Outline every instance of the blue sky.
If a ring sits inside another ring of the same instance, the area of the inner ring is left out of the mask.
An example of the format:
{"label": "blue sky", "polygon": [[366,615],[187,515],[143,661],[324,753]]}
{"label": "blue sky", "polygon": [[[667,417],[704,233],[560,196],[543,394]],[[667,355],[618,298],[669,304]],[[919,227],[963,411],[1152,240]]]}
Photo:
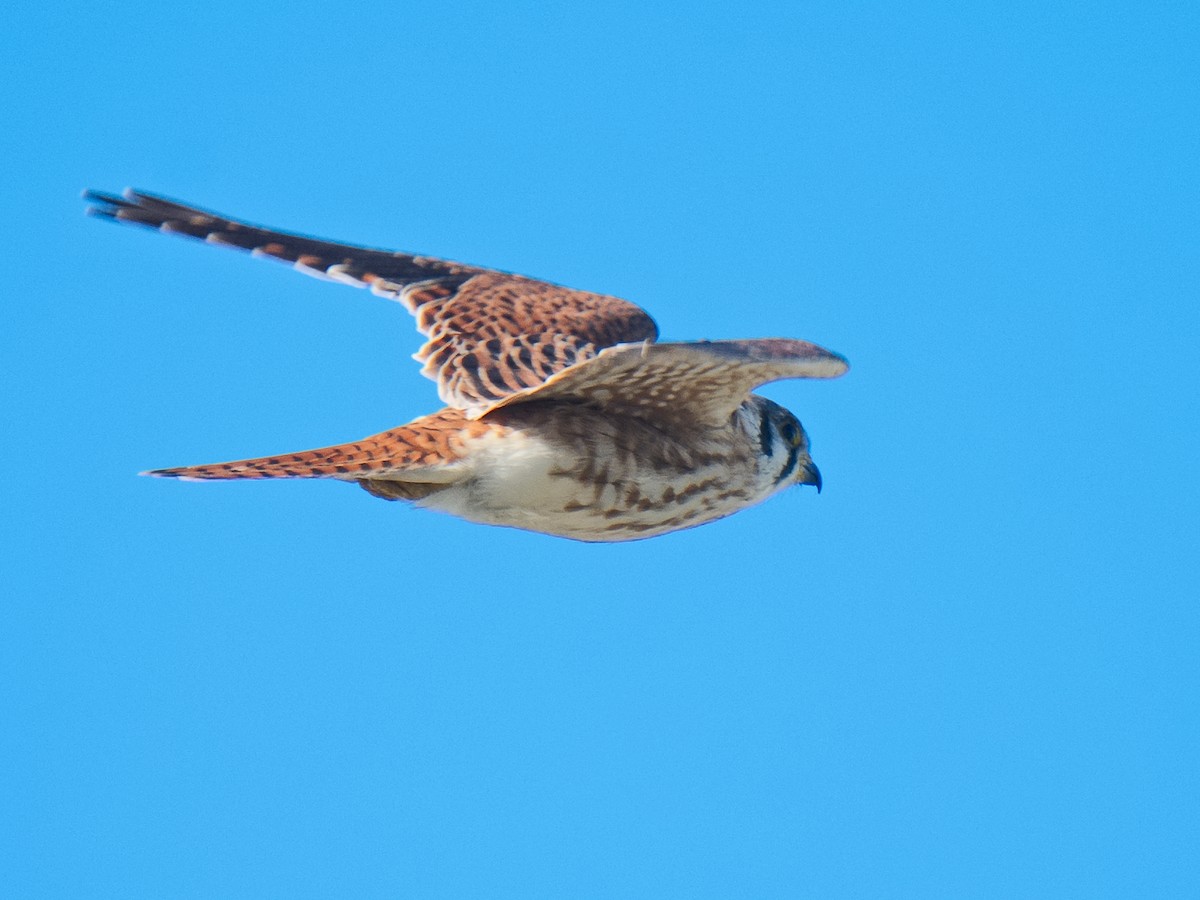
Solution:
{"label": "blue sky", "polygon": [[[739,4],[735,6],[381,4],[340,11],[307,4],[18,5],[0,39],[7,266],[3,329],[5,466],[0,647],[2,881],[21,897],[748,896],[829,897],[1196,896],[1199,714],[1197,521],[1198,150],[1195,85],[1200,18],[1191,4]],[[136,186],[278,227],[490,265],[639,301],[671,339],[790,336],[819,342],[852,360],[846,379],[767,387],[807,425],[826,491],[796,490],[718,524],[646,542],[599,547],[471,524],[378,501],[347,485],[299,482],[197,485],[136,478],[138,470],[319,446],[376,432],[435,408],[435,393],[408,358],[421,342],[399,306],[232,253],[85,219],[78,191]]]}

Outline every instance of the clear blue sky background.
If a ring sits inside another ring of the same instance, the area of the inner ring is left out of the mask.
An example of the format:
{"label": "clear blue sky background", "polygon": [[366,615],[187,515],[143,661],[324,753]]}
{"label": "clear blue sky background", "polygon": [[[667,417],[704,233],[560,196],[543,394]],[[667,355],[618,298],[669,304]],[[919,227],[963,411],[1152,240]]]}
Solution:
{"label": "clear blue sky background", "polygon": [[[776,896],[837,897],[1198,896],[1198,506],[1198,16],[1194,3],[584,5],[442,4],[36,4],[19,0],[0,35],[5,263],[2,345],[4,465],[0,676],[3,893],[20,897]],[[79,190],[134,185],[280,227],[501,267],[642,302],[672,339],[795,335],[843,352],[855,366],[844,380],[768,387],[808,427],[827,490],[798,490],[715,525],[638,544],[594,546],[471,524],[386,503],[339,483],[187,484],[136,478],[141,469],[282,451],[358,438],[433,409],[436,395],[408,357],[420,343],[401,307],[240,255],[84,218]]]}

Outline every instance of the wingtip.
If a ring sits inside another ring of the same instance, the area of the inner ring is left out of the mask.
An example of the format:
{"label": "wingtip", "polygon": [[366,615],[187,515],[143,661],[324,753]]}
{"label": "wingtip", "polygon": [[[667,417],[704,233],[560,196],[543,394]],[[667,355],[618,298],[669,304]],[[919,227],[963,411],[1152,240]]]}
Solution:
{"label": "wingtip", "polygon": [[769,339],[769,343],[775,344],[786,353],[793,355],[811,367],[811,373],[806,377],[829,379],[840,377],[848,372],[850,368],[849,362],[843,355],[811,342],[793,339]]}
{"label": "wingtip", "polygon": [[85,210],[86,215],[112,220],[117,219],[121,210],[134,205],[136,193],[132,188],[125,188],[120,195],[88,188],[81,191],[81,198],[90,205]]}
{"label": "wingtip", "polygon": [[85,188],[81,193],[82,198],[89,201],[96,202],[118,203],[124,200],[132,199],[135,192],[132,188],[126,187],[118,194],[98,190],[90,188]]}
{"label": "wingtip", "polygon": [[804,346],[805,350],[804,354],[819,366],[820,372],[814,372],[812,377],[821,378],[839,378],[850,370],[849,360],[841,354],[809,342],[797,341],[796,344]]}

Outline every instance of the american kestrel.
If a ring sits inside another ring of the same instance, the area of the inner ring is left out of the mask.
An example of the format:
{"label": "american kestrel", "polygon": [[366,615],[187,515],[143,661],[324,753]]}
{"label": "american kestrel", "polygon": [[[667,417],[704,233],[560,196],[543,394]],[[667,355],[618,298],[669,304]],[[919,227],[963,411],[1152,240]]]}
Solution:
{"label": "american kestrel", "polygon": [[127,189],[123,197],[88,191],[91,214],[197,238],[289,263],[306,274],[359,287],[404,303],[428,340],[416,355],[446,407],[391,430],[351,443],[234,462],[154,470],[148,475],[199,480],[316,477],[356,482],[373,495],[454,514],[475,522],[509,526],[586,541],[611,542],[645,538],[706,523],[748,507],[794,484],[822,485],[805,430],[791,412],[749,390],[765,382],[787,378],[834,378],[848,370],[845,358],[806,341],[773,339],[656,343],[658,328],[646,312],[626,301],[489,269],[428,257],[341,244],[259,227],[150,194]]}

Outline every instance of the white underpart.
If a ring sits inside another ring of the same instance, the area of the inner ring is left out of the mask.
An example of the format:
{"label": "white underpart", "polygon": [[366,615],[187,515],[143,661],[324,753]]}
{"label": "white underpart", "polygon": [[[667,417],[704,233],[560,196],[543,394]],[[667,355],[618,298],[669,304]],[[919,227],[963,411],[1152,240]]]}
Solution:
{"label": "white underpart", "polygon": [[[579,468],[578,454],[532,430],[494,431],[468,442],[464,448],[469,475],[444,490],[417,501],[416,505],[445,512],[479,523],[509,526],[592,541],[619,541],[641,538],[702,524],[746,508],[785,488],[793,481],[776,482],[787,452],[781,445],[768,461],[760,455],[747,461],[744,446],[758,446],[759,410],[748,405],[740,410],[728,430],[714,434],[710,450],[722,456],[703,466],[667,472],[640,465],[628,456],[604,448],[602,440],[593,448],[607,476],[598,492],[595,482],[561,475]],[[627,501],[632,486],[639,500],[650,502],[641,509]],[[694,490],[697,484],[709,484],[703,492]],[[735,490],[739,496],[725,496]]]}
{"label": "white underpart", "polygon": [[472,474],[449,488],[420,501],[417,505],[450,513],[477,522],[546,530],[546,519],[570,504],[579,490],[569,479],[551,477],[551,471],[571,467],[575,462],[557,447],[534,432],[511,431],[504,433],[489,433],[468,442],[464,448]]}

